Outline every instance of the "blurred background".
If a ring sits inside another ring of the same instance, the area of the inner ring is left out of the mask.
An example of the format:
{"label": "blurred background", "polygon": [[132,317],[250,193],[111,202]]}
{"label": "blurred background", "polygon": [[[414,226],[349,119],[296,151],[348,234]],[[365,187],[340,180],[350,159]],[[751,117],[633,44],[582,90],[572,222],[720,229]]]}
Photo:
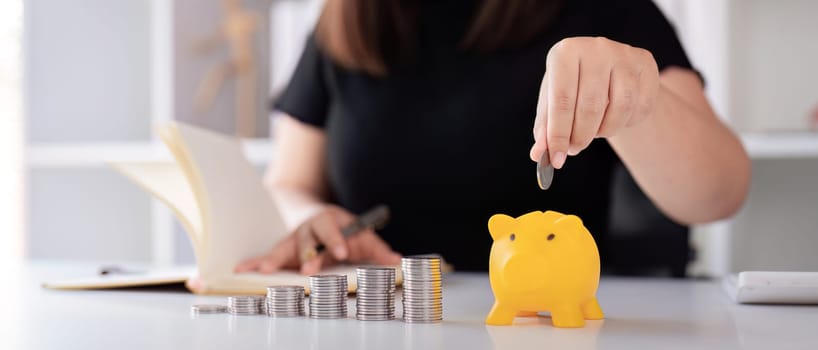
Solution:
{"label": "blurred background", "polygon": [[[243,137],[248,158],[261,169],[270,161],[270,101],[285,86],[325,0],[4,0],[0,2],[0,262],[4,267],[30,259],[127,262],[163,265],[193,262],[192,250],[183,231],[163,205],[105,166],[107,159],[144,160],[171,159],[151,130],[155,123],[175,119]],[[753,184],[748,202],[736,218],[693,228],[685,269],[686,276],[718,276],[740,270],[818,270],[818,110],[818,20],[818,2],[807,0],[655,0],[675,26],[695,66],[705,77],[707,92],[719,115],[740,135],[753,160]],[[232,58],[229,44],[238,42],[249,51],[255,64],[248,75],[231,75],[225,67]],[[235,37],[225,37],[222,29],[241,22]]]}

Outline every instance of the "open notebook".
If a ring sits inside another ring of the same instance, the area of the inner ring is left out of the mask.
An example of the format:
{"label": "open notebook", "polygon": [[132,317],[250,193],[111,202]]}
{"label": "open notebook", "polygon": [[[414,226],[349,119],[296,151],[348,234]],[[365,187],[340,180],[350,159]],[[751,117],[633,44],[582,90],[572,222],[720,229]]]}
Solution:
{"label": "open notebook", "polygon": [[[232,269],[242,260],[265,253],[288,233],[272,198],[262,184],[258,171],[244,156],[241,145],[237,139],[181,123],[173,122],[158,127],[157,132],[172,154],[175,162],[113,162],[112,167],[169,206],[188,234],[196,257],[195,271],[172,270],[154,271],[143,274],[124,275],[45,283],[45,288],[64,289],[109,288],[178,283],[197,275],[203,287],[191,291],[204,294],[265,294],[265,286],[281,284],[303,285],[308,290],[308,278],[295,272],[282,272],[270,275],[250,273],[235,274]],[[341,265],[323,272],[348,275],[350,292],[356,287],[354,267]]]}

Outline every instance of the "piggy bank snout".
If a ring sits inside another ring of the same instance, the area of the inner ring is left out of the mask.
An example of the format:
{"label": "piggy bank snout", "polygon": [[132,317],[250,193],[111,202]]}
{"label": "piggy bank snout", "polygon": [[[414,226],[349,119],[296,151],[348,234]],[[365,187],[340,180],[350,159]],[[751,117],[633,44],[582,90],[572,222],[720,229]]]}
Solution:
{"label": "piggy bank snout", "polygon": [[509,257],[503,267],[502,271],[505,283],[508,288],[519,291],[532,291],[542,289],[545,285],[545,280],[542,273],[548,268],[546,260],[544,256],[527,253],[518,253]]}

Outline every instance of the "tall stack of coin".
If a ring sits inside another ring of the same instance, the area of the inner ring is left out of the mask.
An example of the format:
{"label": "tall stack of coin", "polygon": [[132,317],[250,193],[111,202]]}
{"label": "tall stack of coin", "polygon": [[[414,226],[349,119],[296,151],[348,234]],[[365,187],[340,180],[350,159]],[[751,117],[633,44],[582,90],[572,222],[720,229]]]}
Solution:
{"label": "tall stack of coin", "polygon": [[247,315],[264,314],[264,298],[260,296],[232,296],[228,298],[228,304],[227,308],[229,313],[236,315]]}
{"label": "tall stack of coin", "polygon": [[396,272],[394,268],[380,267],[358,267],[356,271],[357,284],[356,299],[356,318],[363,321],[374,320],[391,320],[395,318],[395,303],[394,299],[395,289]]}
{"label": "tall stack of coin", "polygon": [[347,305],[348,282],[346,275],[314,275],[309,277],[310,283],[309,312],[309,317],[326,319],[337,318],[346,318],[348,314]]}
{"label": "tall stack of coin", "polygon": [[271,286],[267,287],[266,310],[267,315],[271,317],[291,317],[304,316],[304,305],[305,291],[303,286]]}
{"label": "tall stack of coin", "polygon": [[410,323],[434,323],[441,322],[443,314],[442,301],[441,257],[431,255],[405,257],[402,260],[403,290],[403,309],[404,321]]}

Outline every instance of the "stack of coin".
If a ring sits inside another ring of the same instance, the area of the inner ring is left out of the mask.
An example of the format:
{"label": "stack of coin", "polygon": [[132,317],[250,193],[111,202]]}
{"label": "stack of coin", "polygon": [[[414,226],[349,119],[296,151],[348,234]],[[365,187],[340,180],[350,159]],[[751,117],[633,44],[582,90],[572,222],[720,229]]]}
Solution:
{"label": "stack of coin", "polygon": [[312,275],[310,279],[309,317],[326,319],[337,318],[346,318],[348,313],[347,306],[348,283],[346,275]]}
{"label": "stack of coin", "polygon": [[222,305],[210,304],[196,304],[191,307],[191,314],[194,316],[198,316],[202,314],[209,314],[226,313],[228,310],[227,306]]}
{"label": "stack of coin", "polygon": [[266,310],[267,315],[271,317],[293,317],[304,316],[304,305],[305,291],[303,286],[271,286],[267,287]]}
{"label": "stack of coin", "polygon": [[263,314],[265,313],[264,306],[264,298],[260,296],[232,296],[228,298],[228,310],[231,314],[238,315],[248,315]]}
{"label": "stack of coin", "polygon": [[441,257],[432,255],[403,257],[402,261],[403,289],[403,313],[404,321],[410,323],[436,323],[442,321],[442,292]]}
{"label": "stack of coin", "polygon": [[357,284],[356,299],[356,318],[360,320],[391,320],[395,318],[395,300],[394,302],[396,272],[394,268],[380,267],[358,267],[356,271]]}

